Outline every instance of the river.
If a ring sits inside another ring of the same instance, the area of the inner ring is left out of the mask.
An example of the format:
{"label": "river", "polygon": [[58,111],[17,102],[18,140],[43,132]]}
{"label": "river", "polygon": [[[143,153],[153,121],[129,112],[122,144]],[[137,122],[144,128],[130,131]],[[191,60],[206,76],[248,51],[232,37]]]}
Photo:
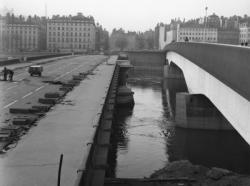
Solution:
{"label": "river", "polygon": [[236,131],[188,130],[175,127],[173,112],[174,114],[175,91],[183,91],[178,82],[174,81],[164,84],[162,80],[158,77],[149,77],[147,78],[136,78],[127,85],[134,91],[134,96],[135,104],[133,109],[118,109],[116,115],[114,134],[112,138],[113,150],[111,151],[110,160],[111,168],[109,172],[109,177],[128,178],[139,178],[148,177],[155,171],[164,167],[169,162],[186,159],[195,164],[204,165],[208,167],[219,167],[228,169],[243,174],[250,174],[250,150],[249,146]]}

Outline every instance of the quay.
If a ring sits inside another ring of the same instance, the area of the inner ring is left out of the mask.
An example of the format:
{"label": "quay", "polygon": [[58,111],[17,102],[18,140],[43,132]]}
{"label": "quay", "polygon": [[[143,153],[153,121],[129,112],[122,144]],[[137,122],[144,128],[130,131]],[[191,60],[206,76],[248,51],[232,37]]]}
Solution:
{"label": "quay", "polygon": [[[1,183],[5,186],[20,186],[35,185],[40,186],[57,184],[59,161],[60,155],[63,154],[63,159],[61,175],[61,186],[75,185],[81,172],[81,165],[84,165],[90,149],[101,114],[104,103],[114,74],[116,57],[112,57],[106,62],[102,63],[95,69],[71,92],[65,97],[63,102],[57,105],[38,122],[36,127],[30,129],[28,133],[20,139],[17,146],[8,152],[7,155],[1,155],[0,164],[1,169],[0,173]],[[90,69],[83,69],[87,71]]]}

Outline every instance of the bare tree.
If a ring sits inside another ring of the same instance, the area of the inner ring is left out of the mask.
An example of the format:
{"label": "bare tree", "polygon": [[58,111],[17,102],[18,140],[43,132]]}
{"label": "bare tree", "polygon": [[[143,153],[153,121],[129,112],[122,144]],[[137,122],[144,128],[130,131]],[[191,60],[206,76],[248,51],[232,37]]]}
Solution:
{"label": "bare tree", "polygon": [[121,51],[125,49],[127,47],[128,43],[127,39],[125,35],[122,35],[118,37],[115,42],[115,46],[118,47]]}

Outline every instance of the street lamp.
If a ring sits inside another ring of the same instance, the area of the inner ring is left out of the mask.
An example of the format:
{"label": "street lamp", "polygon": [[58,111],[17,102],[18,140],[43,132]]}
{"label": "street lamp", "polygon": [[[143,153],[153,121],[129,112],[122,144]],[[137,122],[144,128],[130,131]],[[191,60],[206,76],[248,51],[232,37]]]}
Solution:
{"label": "street lamp", "polygon": [[206,31],[207,17],[207,13],[208,7],[206,5],[205,10],[205,18],[204,22],[205,22],[204,35],[204,43],[206,40]]}

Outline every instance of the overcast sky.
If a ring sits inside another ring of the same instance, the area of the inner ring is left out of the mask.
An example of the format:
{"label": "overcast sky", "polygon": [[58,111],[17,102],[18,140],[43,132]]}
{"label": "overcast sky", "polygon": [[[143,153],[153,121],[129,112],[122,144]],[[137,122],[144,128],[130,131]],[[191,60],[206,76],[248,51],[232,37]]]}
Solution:
{"label": "overcast sky", "polygon": [[153,29],[158,22],[168,23],[173,18],[184,18],[188,19],[201,17],[205,15],[205,7],[208,6],[208,14],[216,13],[220,16],[241,15],[247,14],[250,15],[250,0],[0,0],[0,9],[6,8],[13,9],[15,14],[31,15],[35,14],[41,16],[45,16],[45,4],[47,4],[47,15],[50,16],[56,14],[64,15],[75,14],[80,11],[85,15],[92,15],[95,19],[98,22],[110,32],[114,28],[118,28],[122,27],[126,30],[137,31],[144,31],[151,28]]}

